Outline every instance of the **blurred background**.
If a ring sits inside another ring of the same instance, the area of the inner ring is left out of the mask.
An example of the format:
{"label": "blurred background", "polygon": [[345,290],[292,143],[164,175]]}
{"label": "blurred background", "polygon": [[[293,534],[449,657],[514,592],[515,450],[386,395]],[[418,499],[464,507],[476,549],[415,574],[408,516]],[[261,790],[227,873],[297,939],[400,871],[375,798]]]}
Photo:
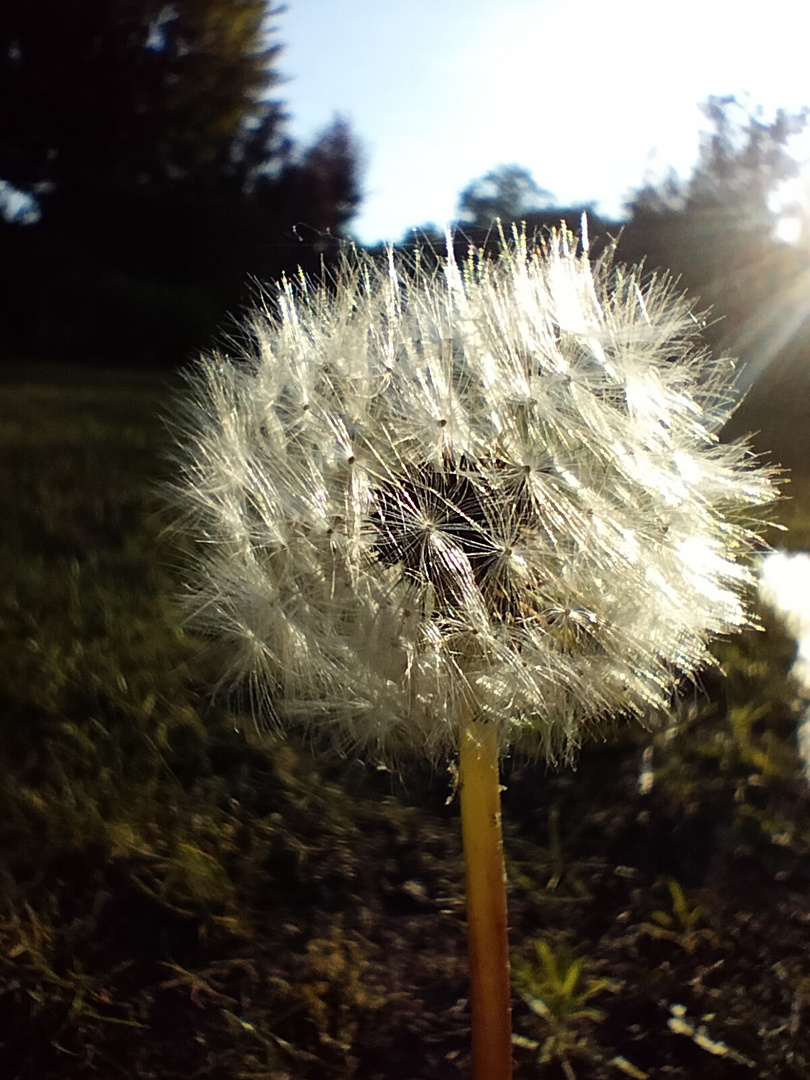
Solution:
{"label": "blurred background", "polygon": [[810,17],[788,0],[773,3],[756,18],[737,16],[725,3],[687,3],[653,16],[636,0],[605,5],[591,0],[376,4],[369,0],[294,0],[285,8],[254,0],[4,0],[0,14],[0,278],[3,301],[1,357],[137,367],[178,366],[201,348],[249,301],[256,284],[301,269],[315,275],[349,237],[364,245],[419,242],[455,225],[476,242],[487,236],[494,220],[525,220],[530,231],[590,213],[592,234],[619,237],[619,256],[672,270],[712,313],[711,342],[742,356],[749,381],[805,334],[810,144],[802,46]]}
{"label": "blurred background", "polygon": [[[711,314],[708,342],[743,359],[742,387],[770,367],[773,383],[795,380],[806,348],[810,134],[802,47],[810,17],[789,0],[772,3],[755,18],[738,16],[725,2],[690,3],[653,15],[637,0],[605,5],[592,0],[375,4],[370,0],[294,0],[285,7],[254,0],[4,0],[0,17],[0,362],[98,365],[107,368],[176,368],[229,330],[261,283],[298,270],[317,276],[349,239],[367,246],[434,242],[451,223],[461,242],[486,240],[496,219],[525,221],[530,232],[567,221],[575,230],[587,209],[591,235],[618,239],[619,258],[670,270]],[[792,393],[790,427],[802,422]]]}
{"label": "blurred background", "polygon": [[[724,437],[753,433],[755,449],[790,473],[766,540],[797,553],[810,548],[810,81],[806,59],[810,15],[794,0],[742,6],[711,0],[662,5],[643,0],[288,0],[0,0],[0,1074],[18,1080],[97,1076],[274,1080],[440,1080],[469,1073],[461,861],[449,777],[406,763],[397,775],[296,742],[259,746],[237,702],[210,692],[223,670],[216,648],[180,630],[174,606],[189,548],[168,533],[162,486],[173,475],[167,418],[176,415],[181,369],[206,348],[230,349],[261,283],[300,272],[320,280],[350,242],[382,255],[386,247],[442,246],[449,223],[458,249],[498,246],[498,222],[524,221],[529,234],[588,218],[592,249],[673,274],[694,299],[707,347],[738,358],[741,404]],[[770,609],[789,610],[793,633],[807,636],[810,576],[795,553],[772,562],[759,631],[717,645],[717,668],[675,702],[672,714],[585,744],[577,773],[506,761],[505,815],[512,941],[522,982],[514,997],[520,1075],[615,1080],[616,1076],[804,1080],[810,1073],[808,926],[810,915],[810,747],[794,641]]]}

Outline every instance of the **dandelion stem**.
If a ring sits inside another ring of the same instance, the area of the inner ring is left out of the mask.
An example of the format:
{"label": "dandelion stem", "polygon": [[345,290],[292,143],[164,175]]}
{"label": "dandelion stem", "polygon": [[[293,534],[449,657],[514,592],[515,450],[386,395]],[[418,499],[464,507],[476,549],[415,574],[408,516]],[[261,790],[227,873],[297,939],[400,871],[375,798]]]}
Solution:
{"label": "dandelion stem", "polygon": [[497,734],[496,725],[468,720],[462,734],[460,752],[460,791],[463,845],[465,861],[468,940],[471,991],[473,1063],[473,1080],[510,1080],[512,1073],[510,988],[505,877],[501,821]]}

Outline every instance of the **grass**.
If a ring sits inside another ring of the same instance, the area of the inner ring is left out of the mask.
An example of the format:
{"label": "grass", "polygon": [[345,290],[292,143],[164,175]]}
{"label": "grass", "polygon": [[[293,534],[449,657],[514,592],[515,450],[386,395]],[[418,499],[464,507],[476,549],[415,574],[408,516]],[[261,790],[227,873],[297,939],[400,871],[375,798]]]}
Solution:
{"label": "grass", "polygon": [[[0,535],[0,1025],[8,1034],[0,1050],[0,1074],[13,1080],[85,1077],[419,1080],[467,1075],[469,1038],[459,829],[448,778],[414,765],[397,777],[290,741],[263,748],[207,687],[217,678],[217,652],[176,628],[172,598],[180,586],[155,487],[166,471],[168,439],[161,418],[177,388],[160,378],[16,370],[0,384],[0,444],[3,526]],[[810,1069],[810,964],[806,958],[810,843],[809,792],[795,753],[796,693],[787,677],[793,646],[772,622],[766,630],[718,647],[720,668],[681,701],[676,719],[651,718],[651,733],[622,728],[609,741],[585,747],[577,773],[507,762],[504,798],[512,944],[518,973],[543,960],[531,988],[514,994],[517,1076],[612,1078],[624,1076],[804,1078]],[[800,474],[793,484],[788,545],[810,548],[810,487]],[[564,1014],[547,1002],[553,975],[574,1003]],[[642,761],[652,770],[652,787],[639,790]]]}

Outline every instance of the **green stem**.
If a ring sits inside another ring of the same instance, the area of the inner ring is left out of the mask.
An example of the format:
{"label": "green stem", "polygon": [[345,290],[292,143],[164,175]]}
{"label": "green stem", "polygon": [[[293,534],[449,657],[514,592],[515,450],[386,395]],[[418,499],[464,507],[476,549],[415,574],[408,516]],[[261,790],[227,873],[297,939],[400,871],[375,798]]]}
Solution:
{"label": "green stem", "polygon": [[473,1063],[473,1080],[510,1080],[512,1072],[511,1017],[505,874],[501,822],[497,735],[494,725],[468,720],[462,732],[460,751],[460,795],[466,882],[468,940],[471,992]]}

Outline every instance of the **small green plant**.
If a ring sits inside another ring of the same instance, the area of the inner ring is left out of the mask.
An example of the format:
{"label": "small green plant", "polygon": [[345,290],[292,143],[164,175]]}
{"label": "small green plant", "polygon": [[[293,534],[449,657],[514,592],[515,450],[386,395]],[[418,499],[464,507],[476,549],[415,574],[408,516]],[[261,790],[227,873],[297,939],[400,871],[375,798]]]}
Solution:
{"label": "small green plant", "polygon": [[535,959],[528,961],[519,955],[513,958],[512,969],[515,988],[532,1013],[533,1026],[537,1028],[538,1038],[528,1038],[517,1035],[513,1036],[514,1045],[535,1051],[537,1063],[559,1062],[568,1080],[576,1080],[571,1058],[596,1059],[602,1056],[591,1040],[588,1026],[602,1021],[604,1012],[588,1003],[596,996],[610,989],[612,985],[609,979],[594,976],[588,972],[586,961],[563,950],[556,952],[546,940],[535,942]]}
{"label": "small green plant", "polygon": [[769,701],[759,705],[752,702],[730,708],[728,716],[730,726],[741,762],[766,779],[792,779],[797,769],[796,753],[793,745],[786,740],[780,739],[777,733],[766,728],[760,730],[762,720],[773,712],[773,703]]}
{"label": "small green plant", "polygon": [[717,945],[717,935],[703,924],[707,915],[705,909],[699,905],[690,903],[679,883],[673,879],[669,879],[668,886],[671,902],[671,911],[657,910],[651,914],[651,922],[642,923],[641,930],[649,936],[674,942],[691,955],[703,940]]}

